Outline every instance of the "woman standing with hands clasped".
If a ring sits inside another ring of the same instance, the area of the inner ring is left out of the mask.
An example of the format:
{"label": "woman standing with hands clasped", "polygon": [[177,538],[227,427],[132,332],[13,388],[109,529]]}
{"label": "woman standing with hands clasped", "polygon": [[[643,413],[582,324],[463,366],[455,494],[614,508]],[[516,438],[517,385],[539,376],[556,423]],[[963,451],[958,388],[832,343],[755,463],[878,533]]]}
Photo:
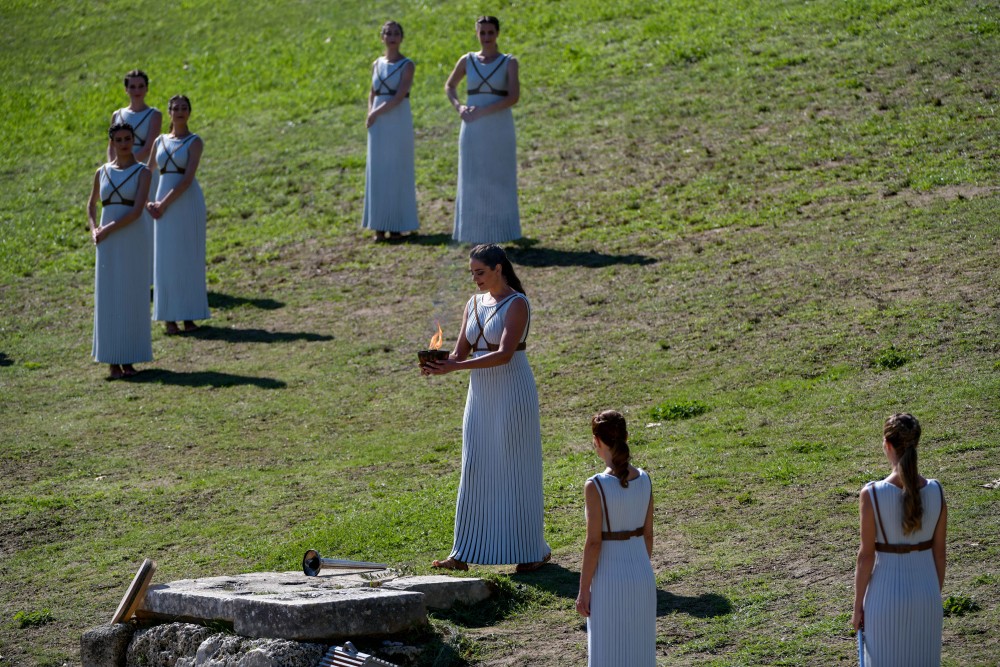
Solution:
{"label": "woman standing with hands clasped", "polygon": [[471,370],[463,424],[461,477],[456,506],[453,549],[447,559],[432,561],[435,568],[468,570],[468,563],[489,564],[517,564],[517,572],[530,572],[546,564],[552,555],[543,534],[542,456],[538,396],[533,374],[525,353],[531,311],[522,286],[502,248],[493,244],[475,246],[470,253],[469,269],[478,288],[486,294],[476,294],[467,302],[456,346],[447,360],[427,363],[420,368],[425,375],[440,375],[459,370]]}
{"label": "woman standing with hands clasped", "polygon": [[604,471],[589,478],[584,486],[587,533],[576,608],[581,615],[587,618],[589,667],[656,667],[656,583],[650,560],[653,542],[653,504],[650,478],[644,471],[631,465],[626,422],[622,413],[606,409],[591,418],[594,450],[607,467]]}
{"label": "woman standing with hands clasped", "polygon": [[393,20],[382,25],[381,38],[386,50],[373,64],[367,116],[368,140],[366,166],[366,185],[363,218],[363,228],[375,231],[375,241],[384,241],[387,232],[394,237],[419,228],[415,188],[413,125],[409,99],[415,68],[414,63],[399,52],[404,33],[401,25]]}
{"label": "woman standing with hands clasped", "polygon": [[206,282],[206,209],[203,194],[195,176],[203,150],[203,141],[187,127],[192,105],[185,95],[175,95],[169,100],[168,111],[171,121],[169,133],[158,137],[155,147],[156,162],[159,168],[160,180],[156,198],[146,206],[154,219],[154,291],[153,320],[165,321],[166,333],[170,335],[181,333],[176,321],[184,321],[184,333],[197,330],[194,320],[209,318]]}
{"label": "woman standing with hands clasped", "polygon": [[[519,101],[519,62],[512,56],[500,53],[497,43],[501,25],[496,17],[484,16],[476,20],[476,32],[482,50],[469,53],[460,58],[445,85],[446,95],[462,120],[459,141],[459,168],[455,212],[454,239],[461,242],[476,243],[503,243],[521,238],[517,185],[516,136],[511,108]],[[460,102],[456,88],[464,77],[468,79],[466,104]]]}
{"label": "woman standing with hands clasped", "polygon": [[855,595],[852,625],[855,631],[863,629],[864,664],[868,667],[915,667],[940,665],[943,617],[941,593],[945,576],[947,508],[940,482],[922,477],[917,470],[917,447],[921,433],[919,422],[909,413],[891,415],[884,423],[882,449],[892,468],[891,474],[883,480],[867,484],[860,493],[860,540],[855,577]]}
{"label": "woman standing with hands clasped", "polygon": [[[132,364],[153,360],[149,311],[149,261],[150,230],[141,221],[148,193],[150,178],[149,171],[133,154],[134,131],[129,124],[118,123],[111,126],[108,133],[114,152],[114,158],[96,171],[88,204],[88,227],[96,247],[95,280],[94,331],[92,353],[95,361],[110,364],[110,379],[134,376],[137,372]],[[99,225],[96,212],[98,200],[102,205]]]}

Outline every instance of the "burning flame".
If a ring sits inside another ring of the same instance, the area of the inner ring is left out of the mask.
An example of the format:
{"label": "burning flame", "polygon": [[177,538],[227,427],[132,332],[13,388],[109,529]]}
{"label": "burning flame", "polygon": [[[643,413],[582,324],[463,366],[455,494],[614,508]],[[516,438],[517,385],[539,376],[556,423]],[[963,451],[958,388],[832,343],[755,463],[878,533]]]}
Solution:
{"label": "burning flame", "polygon": [[433,350],[437,350],[441,348],[443,344],[443,333],[439,322],[436,319],[435,323],[437,327],[437,332],[430,340],[429,349]]}

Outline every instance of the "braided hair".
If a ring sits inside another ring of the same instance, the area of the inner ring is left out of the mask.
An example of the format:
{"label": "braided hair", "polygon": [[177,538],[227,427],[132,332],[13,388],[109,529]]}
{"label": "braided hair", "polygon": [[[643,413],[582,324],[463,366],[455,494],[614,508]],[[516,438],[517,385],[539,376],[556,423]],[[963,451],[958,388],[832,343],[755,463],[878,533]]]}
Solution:
{"label": "braided hair", "polygon": [[592,433],[611,450],[612,454],[611,466],[613,475],[618,478],[622,487],[627,488],[628,484],[630,453],[626,421],[623,415],[615,410],[605,410],[594,415],[591,420]]}
{"label": "braided hair", "polygon": [[913,415],[906,413],[896,413],[886,419],[884,426],[884,438],[893,448],[898,458],[897,468],[903,487],[902,501],[903,505],[903,533],[908,535],[921,528],[923,511],[919,487],[919,476],[917,470],[917,447],[921,433],[920,424]]}

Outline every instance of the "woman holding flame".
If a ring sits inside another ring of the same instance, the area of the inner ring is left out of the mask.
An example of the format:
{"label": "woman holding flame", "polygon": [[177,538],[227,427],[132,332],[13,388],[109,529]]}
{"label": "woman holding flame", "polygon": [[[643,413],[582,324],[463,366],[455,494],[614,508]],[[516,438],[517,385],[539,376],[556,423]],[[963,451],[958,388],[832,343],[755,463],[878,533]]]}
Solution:
{"label": "woman holding flame", "polygon": [[543,534],[543,511],[541,437],[537,391],[533,374],[525,354],[526,340],[530,325],[530,306],[506,253],[496,244],[474,246],[470,254],[469,268],[478,289],[486,293],[473,295],[463,313],[461,333],[448,359],[424,363],[420,371],[426,375],[440,375],[459,370],[471,370],[463,424],[462,468],[456,508],[453,549],[446,560],[435,560],[432,567],[467,571],[469,564],[517,564],[517,572],[535,571],[552,557]]}

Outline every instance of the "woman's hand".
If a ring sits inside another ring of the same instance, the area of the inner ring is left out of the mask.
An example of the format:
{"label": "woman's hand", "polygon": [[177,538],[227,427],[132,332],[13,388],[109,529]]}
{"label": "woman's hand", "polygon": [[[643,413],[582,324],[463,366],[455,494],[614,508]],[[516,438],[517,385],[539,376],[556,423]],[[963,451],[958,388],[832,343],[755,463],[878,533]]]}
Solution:
{"label": "woman's hand", "polygon": [[151,201],[146,204],[147,210],[154,219],[159,219],[163,214],[163,207],[161,201]]}
{"label": "woman's hand", "polygon": [[427,362],[421,366],[421,375],[443,375],[458,369],[457,360],[452,358],[439,361],[431,361]]}
{"label": "woman's hand", "polygon": [[863,609],[855,609],[852,615],[851,623],[855,633],[861,628],[863,628]]}
{"label": "woman's hand", "polygon": [[106,225],[102,225],[92,230],[92,237],[95,245],[97,245],[100,241],[104,240],[111,231],[111,225],[115,224],[113,222]]}
{"label": "woman's hand", "polygon": [[590,616],[590,601],[591,595],[589,590],[580,590],[576,602],[576,610],[582,617],[587,618]]}
{"label": "woman's hand", "polygon": [[376,120],[378,115],[377,110],[372,110],[374,111],[369,112],[366,119],[366,128],[370,128],[374,124]]}
{"label": "woman's hand", "polygon": [[459,109],[459,114],[462,120],[466,122],[473,122],[482,116],[482,111],[479,107],[473,106],[461,105]]}

